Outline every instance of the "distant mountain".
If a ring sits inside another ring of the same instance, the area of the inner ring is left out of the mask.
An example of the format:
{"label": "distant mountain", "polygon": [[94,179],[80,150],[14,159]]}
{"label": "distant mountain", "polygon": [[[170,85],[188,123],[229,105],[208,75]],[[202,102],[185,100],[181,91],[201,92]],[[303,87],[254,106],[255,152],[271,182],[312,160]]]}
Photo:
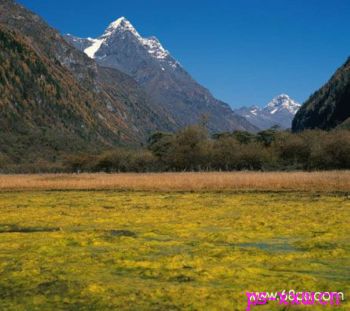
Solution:
{"label": "distant mountain", "polygon": [[321,129],[328,130],[337,127],[343,127],[350,128],[350,57],[343,66],[339,68],[329,81],[329,82],[311,96],[301,108],[293,121],[293,131],[297,132],[307,129]]}
{"label": "distant mountain", "polygon": [[205,115],[208,119],[208,128],[214,132],[238,130],[246,130],[253,131],[258,130],[241,116],[236,115],[228,105],[214,98],[210,92],[196,82],[162,45],[156,37],[143,38],[126,18],[122,17],[110,24],[103,34],[98,38],[94,39],[90,38],[84,39],[66,34],[65,39],[74,46],[84,52],[102,66],[119,70],[133,77],[145,90],[152,99],[169,114],[169,118],[175,123],[177,127],[181,127],[198,122]]}
{"label": "distant mountain", "polygon": [[257,127],[262,130],[270,128],[274,126],[278,126],[283,129],[291,128],[293,118],[299,109],[300,109],[301,105],[295,101],[285,94],[281,94],[275,98],[263,108],[256,106],[238,108],[235,112],[245,118],[251,123]]}

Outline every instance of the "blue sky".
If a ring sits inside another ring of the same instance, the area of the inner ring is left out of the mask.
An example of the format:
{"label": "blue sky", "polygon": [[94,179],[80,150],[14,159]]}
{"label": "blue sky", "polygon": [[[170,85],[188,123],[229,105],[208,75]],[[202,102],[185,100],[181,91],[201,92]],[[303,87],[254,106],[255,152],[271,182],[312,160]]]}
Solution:
{"label": "blue sky", "polygon": [[48,1],[26,0],[19,0],[19,2],[37,13],[62,33],[69,33],[84,37],[100,35],[109,23],[121,16],[125,16],[143,36],[155,35],[172,54],[189,72],[198,81],[209,89],[218,98],[227,102],[233,107],[256,104],[263,105],[276,95],[286,93],[298,101],[303,102],[329,78],[337,68],[345,62],[350,53],[350,0],[179,0],[175,1],[143,0],[124,1],[114,0],[85,1],[81,0],[52,0]]}

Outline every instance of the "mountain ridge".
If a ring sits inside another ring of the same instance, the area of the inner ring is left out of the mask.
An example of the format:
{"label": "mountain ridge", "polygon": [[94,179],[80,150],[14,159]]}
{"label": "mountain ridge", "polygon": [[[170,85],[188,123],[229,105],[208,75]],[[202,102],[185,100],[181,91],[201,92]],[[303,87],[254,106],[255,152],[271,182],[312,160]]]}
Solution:
{"label": "mountain ridge", "polygon": [[228,104],[214,98],[210,92],[194,80],[179,63],[161,44],[155,37],[143,38],[126,18],[119,18],[108,26],[101,36],[95,39],[91,38],[84,39],[66,34],[65,39],[71,44],[95,59],[100,66],[117,69],[133,77],[145,90],[150,97],[167,111],[179,128],[198,122],[204,114],[208,119],[208,129],[213,132],[240,130],[257,131],[257,129],[242,117],[235,114]]}
{"label": "mountain ridge", "polygon": [[257,127],[262,130],[270,128],[274,126],[278,126],[282,129],[287,129],[291,128],[293,119],[298,110],[300,109],[301,105],[292,99],[286,94],[280,94],[272,99],[268,104],[261,108],[259,106],[243,107],[237,109],[234,111],[244,117]]}

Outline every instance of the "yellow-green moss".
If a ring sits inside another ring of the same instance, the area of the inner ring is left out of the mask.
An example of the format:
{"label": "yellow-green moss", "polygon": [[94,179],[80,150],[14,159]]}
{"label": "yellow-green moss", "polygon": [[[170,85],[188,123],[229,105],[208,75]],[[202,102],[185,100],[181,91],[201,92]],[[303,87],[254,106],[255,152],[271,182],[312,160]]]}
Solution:
{"label": "yellow-green moss", "polygon": [[[287,193],[178,193],[124,192],[100,191],[96,192],[34,192],[0,193],[0,310],[192,310],[246,310],[246,291],[277,291],[290,289],[304,291],[343,291],[346,297],[350,295],[350,255],[349,237],[350,201],[347,196],[319,195]],[[268,306],[256,307],[256,310],[284,310],[276,303],[271,302]],[[292,310],[321,310],[325,308],[303,306]],[[347,299],[338,310],[350,310],[350,305]]]}

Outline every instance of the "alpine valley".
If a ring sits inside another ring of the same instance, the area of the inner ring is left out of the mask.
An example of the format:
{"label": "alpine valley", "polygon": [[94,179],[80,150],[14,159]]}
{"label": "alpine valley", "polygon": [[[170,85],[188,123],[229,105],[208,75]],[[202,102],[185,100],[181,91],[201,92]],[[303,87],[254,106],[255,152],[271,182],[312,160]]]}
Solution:
{"label": "alpine valley", "polygon": [[40,162],[45,167],[47,163],[61,163],[68,154],[96,154],[119,146],[136,147],[144,146],[151,135],[158,132],[173,133],[187,126],[200,123],[205,125],[211,133],[242,131],[255,132],[277,126],[282,129],[290,129],[294,118],[293,131],[312,128],[328,129],[349,124],[349,60],[337,72],[330,81],[310,98],[303,107],[287,95],[279,95],[263,108],[256,106],[234,110],[227,104],[215,98],[210,91],[195,81],[182,65],[165,49],[155,36],[144,38],[126,18],[121,17],[112,22],[98,38],[80,38],[73,35],[62,35],[38,16],[13,0],[0,0],[0,170],[2,163],[33,166],[40,168]]}
{"label": "alpine valley", "polygon": [[152,133],[159,131],[172,132],[184,126],[197,123],[205,119],[211,132],[240,130],[257,131],[255,127],[244,118],[234,113],[228,105],[214,98],[209,91],[194,81],[181,65],[164,49],[156,38],[143,39],[126,19],[122,18],[111,24],[99,39],[80,39],[69,36],[64,37],[37,15],[12,0],[0,0],[0,125],[0,158],[7,158],[14,162],[29,161],[53,161],[65,154],[77,152],[96,151],[122,145],[137,146],[144,143]]}

